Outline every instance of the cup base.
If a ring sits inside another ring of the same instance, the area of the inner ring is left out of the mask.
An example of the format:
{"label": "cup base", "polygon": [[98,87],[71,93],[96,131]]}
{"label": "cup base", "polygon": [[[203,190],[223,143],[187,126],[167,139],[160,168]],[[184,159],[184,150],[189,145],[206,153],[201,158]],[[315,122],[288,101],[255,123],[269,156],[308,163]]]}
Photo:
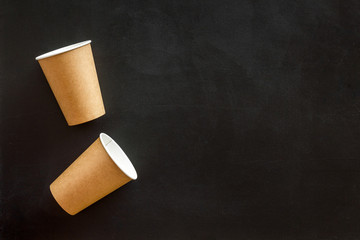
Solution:
{"label": "cup base", "polygon": [[61,208],[62,209],[67,213],[70,215],[72,215],[72,216],[76,214],[77,213],[72,213],[68,212],[65,208],[64,209],[57,199],[55,195],[52,190],[52,183],[49,188],[52,195],[56,202]]}
{"label": "cup base", "polygon": [[68,126],[74,126],[86,123],[92,121],[105,115],[106,114],[105,110],[100,113],[95,115],[94,116],[82,121],[76,122],[67,122],[68,124]]}

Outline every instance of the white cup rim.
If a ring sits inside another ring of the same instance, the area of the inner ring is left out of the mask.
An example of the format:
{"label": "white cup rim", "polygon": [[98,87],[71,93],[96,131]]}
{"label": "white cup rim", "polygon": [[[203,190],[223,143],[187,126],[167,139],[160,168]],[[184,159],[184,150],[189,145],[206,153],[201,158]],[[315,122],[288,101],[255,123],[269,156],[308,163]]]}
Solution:
{"label": "white cup rim", "polygon": [[110,157],[114,162],[122,171],[122,172],[130,178],[134,180],[137,179],[137,173],[133,165],[125,153],[121,148],[111,137],[104,133],[100,133],[99,137],[102,144],[106,151]]}
{"label": "white cup rim", "polygon": [[91,40],[87,40],[82,42],[77,43],[67,46],[57,49],[41,55],[35,58],[36,60],[40,60],[46,58],[61,54],[62,53],[70,51],[75,49],[86,45],[91,43]]}

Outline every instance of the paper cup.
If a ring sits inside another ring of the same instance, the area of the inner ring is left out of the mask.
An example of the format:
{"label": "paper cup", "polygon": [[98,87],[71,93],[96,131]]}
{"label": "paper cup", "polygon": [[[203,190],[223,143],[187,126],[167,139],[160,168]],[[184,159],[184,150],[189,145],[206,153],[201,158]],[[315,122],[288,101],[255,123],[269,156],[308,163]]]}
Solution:
{"label": "paper cup", "polygon": [[98,139],[69,166],[50,186],[50,191],[57,202],[69,215],[74,215],[130,181],[137,179],[137,174],[133,165],[117,143],[104,133],[101,133]]}
{"label": "paper cup", "polygon": [[69,126],[80,124],[97,118],[105,114],[105,110],[99,84],[94,61],[91,48],[90,42],[92,41],[88,40],[52,51],[36,57],[42,69],[53,92],[62,111]]}

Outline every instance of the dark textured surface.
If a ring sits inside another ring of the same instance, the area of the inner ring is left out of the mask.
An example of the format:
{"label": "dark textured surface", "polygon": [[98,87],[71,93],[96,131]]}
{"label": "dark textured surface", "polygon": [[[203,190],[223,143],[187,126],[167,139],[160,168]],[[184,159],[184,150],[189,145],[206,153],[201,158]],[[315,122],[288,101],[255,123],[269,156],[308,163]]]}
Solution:
{"label": "dark textured surface", "polygon": [[[360,30],[360,1],[133,1],[12,1],[2,1],[0,9],[1,113],[1,239],[343,239],[360,239]],[[101,132],[107,132],[122,146],[137,169],[139,178],[75,216],[69,216],[58,207],[49,194],[48,186]],[[87,39],[91,40],[107,114],[97,120],[74,127],[68,127],[35,57],[47,51]]]}

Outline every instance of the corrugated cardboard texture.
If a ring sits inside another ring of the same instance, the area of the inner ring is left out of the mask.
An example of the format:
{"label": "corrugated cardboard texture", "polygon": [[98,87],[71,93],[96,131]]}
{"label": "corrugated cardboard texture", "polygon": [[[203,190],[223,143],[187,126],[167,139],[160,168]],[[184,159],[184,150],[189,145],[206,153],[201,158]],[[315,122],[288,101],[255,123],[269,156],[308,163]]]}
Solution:
{"label": "corrugated cardboard texture", "polygon": [[128,176],[125,175],[107,154],[99,138],[72,163],[50,186],[50,189],[55,199],[62,208],[71,215],[74,215],[85,208],[107,195],[131,180]]}
{"label": "corrugated cardboard texture", "polygon": [[68,125],[77,125],[97,118],[105,114],[105,111],[96,71],[90,43],[86,45],[81,47],[61,54],[39,60],[42,69],[62,111],[67,121]]}

